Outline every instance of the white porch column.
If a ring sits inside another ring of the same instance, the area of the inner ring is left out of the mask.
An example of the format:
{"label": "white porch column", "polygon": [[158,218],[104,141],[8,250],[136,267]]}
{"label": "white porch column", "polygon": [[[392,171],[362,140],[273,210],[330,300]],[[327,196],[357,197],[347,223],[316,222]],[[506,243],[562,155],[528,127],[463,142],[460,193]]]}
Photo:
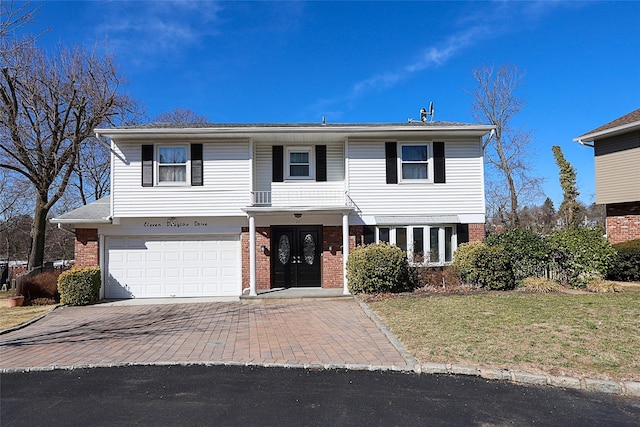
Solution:
{"label": "white porch column", "polygon": [[342,241],[343,251],[342,249],[343,257],[343,295],[351,295],[348,288],[347,277],[347,261],[349,254],[349,245],[350,241],[349,236],[349,213],[343,213],[342,220]]}
{"label": "white porch column", "polygon": [[255,218],[253,214],[249,212],[249,252],[250,274],[250,296],[257,296],[256,285],[256,233]]}

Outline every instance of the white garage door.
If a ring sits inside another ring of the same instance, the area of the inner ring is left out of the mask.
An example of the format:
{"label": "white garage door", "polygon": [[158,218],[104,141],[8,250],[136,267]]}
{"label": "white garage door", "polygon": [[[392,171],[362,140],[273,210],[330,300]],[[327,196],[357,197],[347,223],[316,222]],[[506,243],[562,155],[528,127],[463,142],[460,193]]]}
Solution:
{"label": "white garage door", "polygon": [[222,296],[237,296],[241,294],[240,236],[183,237],[179,238],[130,236],[128,237],[109,237],[105,238],[107,274],[105,290],[105,298],[147,298],[170,297]]}

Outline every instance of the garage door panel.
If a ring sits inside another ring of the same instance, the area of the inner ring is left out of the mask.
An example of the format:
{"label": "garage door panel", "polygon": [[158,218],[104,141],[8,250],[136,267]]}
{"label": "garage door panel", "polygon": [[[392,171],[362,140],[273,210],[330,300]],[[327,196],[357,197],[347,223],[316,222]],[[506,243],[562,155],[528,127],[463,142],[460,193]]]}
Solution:
{"label": "garage door panel", "polygon": [[152,237],[144,238],[135,237],[107,237],[106,242],[108,278],[105,288],[105,297],[110,298],[123,298],[130,297],[143,298],[181,296],[237,296],[241,293],[240,264],[240,245],[239,236],[213,236],[186,238],[170,238]]}

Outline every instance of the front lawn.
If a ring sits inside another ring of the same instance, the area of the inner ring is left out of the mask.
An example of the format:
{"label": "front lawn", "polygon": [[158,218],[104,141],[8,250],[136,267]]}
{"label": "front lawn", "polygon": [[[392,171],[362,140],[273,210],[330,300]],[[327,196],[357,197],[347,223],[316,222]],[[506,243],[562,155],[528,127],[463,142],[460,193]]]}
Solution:
{"label": "front lawn", "polygon": [[32,320],[50,311],[53,306],[51,305],[28,306],[14,307],[8,307],[6,303],[6,299],[9,295],[9,292],[0,291],[0,330],[4,330]]}
{"label": "front lawn", "polygon": [[616,294],[526,294],[517,292],[465,295],[428,296],[424,297],[399,295],[382,298],[362,297],[420,363],[447,363],[542,373],[607,379],[640,381],[640,292],[630,291]]}

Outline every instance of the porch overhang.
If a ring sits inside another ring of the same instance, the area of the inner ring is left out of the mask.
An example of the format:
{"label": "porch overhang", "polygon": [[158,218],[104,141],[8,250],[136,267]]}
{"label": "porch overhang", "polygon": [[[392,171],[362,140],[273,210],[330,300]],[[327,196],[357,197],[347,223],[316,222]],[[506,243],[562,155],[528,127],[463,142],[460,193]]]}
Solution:
{"label": "porch overhang", "polygon": [[260,206],[248,206],[241,209],[250,216],[261,215],[275,215],[303,213],[306,214],[342,214],[340,215],[348,214],[355,210],[355,207],[343,206],[325,206],[321,207],[315,206],[290,206],[286,207]]}

